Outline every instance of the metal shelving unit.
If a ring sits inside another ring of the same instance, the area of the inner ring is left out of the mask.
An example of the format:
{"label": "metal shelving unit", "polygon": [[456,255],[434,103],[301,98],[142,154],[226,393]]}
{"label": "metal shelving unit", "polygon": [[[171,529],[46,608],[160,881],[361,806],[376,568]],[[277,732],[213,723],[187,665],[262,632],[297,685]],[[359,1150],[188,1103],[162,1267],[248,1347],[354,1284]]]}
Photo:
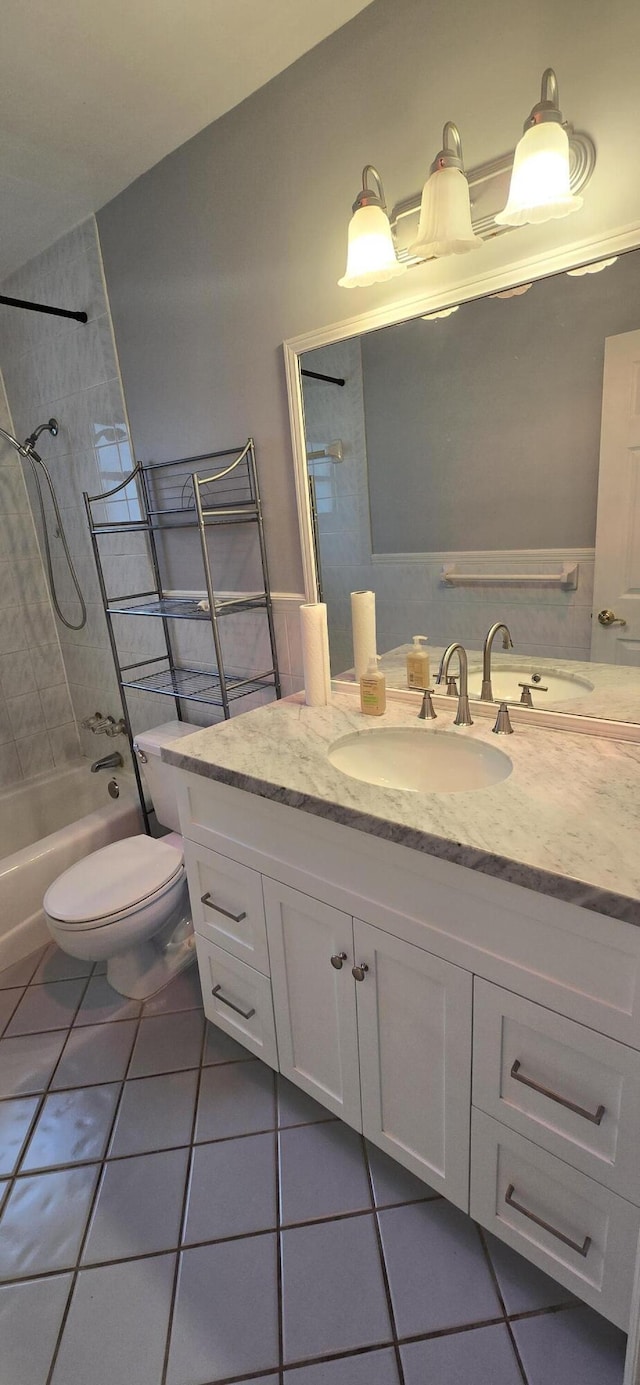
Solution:
{"label": "metal shelving unit", "polygon": [[[272,607],[254,443],[250,437],[244,446],[163,462],[139,463],[116,487],[93,496],[83,493],[104,612],[122,700],[124,718],[131,747],[133,740],[127,690],[172,697],[177,718],[183,720],[183,702],[215,706],[228,719],[232,702],[272,686],[278,699],[281,695]],[[235,593],[221,592],[214,585],[210,547],[212,530],[229,525],[255,525],[262,573],[261,590]],[[172,595],[163,588],[157,535],[182,530],[198,530],[207,608],[201,609],[199,599]],[[144,591],[115,594],[108,592],[99,540],[104,536],[127,533],[146,534],[153,586]],[[263,609],[267,619],[272,666],[250,672],[225,668],[220,626],[226,617]],[[159,619],[164,633],[165,653],[122,665],[113,622],[124,617]],[[171,633],[174,621],[208,622],[213,641],[214,667],[189,667],[174,656]],[[144,804],[136,756],[132,756],[141,795]],[[134,514],[131,505],[132,487],[135,491]]]}

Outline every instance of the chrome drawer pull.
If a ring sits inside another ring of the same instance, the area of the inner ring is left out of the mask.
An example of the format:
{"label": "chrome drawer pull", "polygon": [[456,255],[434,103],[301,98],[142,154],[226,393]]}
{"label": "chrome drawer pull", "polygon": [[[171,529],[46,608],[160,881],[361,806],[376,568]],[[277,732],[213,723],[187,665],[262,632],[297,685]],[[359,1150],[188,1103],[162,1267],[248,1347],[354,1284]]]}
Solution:
{"label": "chrome drawer pull", "polygon": [[591,1245],[591,1236],[585,1236],[584,1241],[580,1243],[576,1242],[558,1230],[516,1201],[513,1196],[515,1190],[514,1185],[510,1183],[505,1194],[505,1200],[506,1204],[543,1229],[586,1259]]}
{"label": "chrome drawer pull", "polygon": [[210,892],[206,892],[201,898],[201,903],[212,909],[227,918],[236,923],[243,921],[247,916],[246,912],[242,912],[236,915],[215,904],[211,897]]}
{"label": "chrome drawer pull", "polygon": [[255,1008],[245,1011],[231,1001],[224,997],[221,993],[221,985],[217,985],[212,991],[212,995],[218,999],[222,1003],[247,1020],[251,1019],[256,1013]]}
{"label": "chrome drawer pull", "polygon": [[588,1110],[549,1089],[520,1073],[520,1060],[516,1059],[513,1064],[510,1073],[511,1078],[570,1110],[586,1120],[599,1126],[602,1121],[606,1109],[604,1105],[599,1105],[595,1113]]}

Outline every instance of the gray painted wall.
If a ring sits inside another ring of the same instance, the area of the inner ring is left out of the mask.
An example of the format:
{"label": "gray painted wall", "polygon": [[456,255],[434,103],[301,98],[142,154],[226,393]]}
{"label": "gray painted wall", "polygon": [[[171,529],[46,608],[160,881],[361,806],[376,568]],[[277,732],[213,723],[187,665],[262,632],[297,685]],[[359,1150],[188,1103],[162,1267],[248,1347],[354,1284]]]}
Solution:
{"label": "gray painted wall", "polygon": [[465,305],[450,318],[429,322],[417,320],[372,333],[362,339],[365,414],[374,552],[430,552],[467,549],[593,547],[595,536],[603,367],[605,337],[640,327],[640,251],[634,251],[600,274],[574,278],[563,274],[534,285],[526,295],[503,300],[489,298]]}
{"label": "gray painted wall", "polygon": [[[252,430],[259,450],[274,588],[300,590],[301,574],[281,345],[285,338],[476,274],[640,219],[640,184],[626,172],[640,162],[636,59],[640,37],[640,8],[622,0],[610,0],[604,21],[601,7],[581,0],[493,0],[461,10],[446,0],[376,0],[367,10],[226,116],[151,170],[97,214],[134,443],[139,456],[163,458],[236,443]],[[499,238],[475,254],[425,266],[390,284],[347,292],[335,284],[343,270],[348,219],[364,163],[373,160],[383,173],[389,204],[419,189],[440,142],[443,121],[457,119],[470,166],[513,146],[538,92],[541,72],[552,61],[558,70],[563,108],[577,126],[594,133],[600,160],[581,216]]]}

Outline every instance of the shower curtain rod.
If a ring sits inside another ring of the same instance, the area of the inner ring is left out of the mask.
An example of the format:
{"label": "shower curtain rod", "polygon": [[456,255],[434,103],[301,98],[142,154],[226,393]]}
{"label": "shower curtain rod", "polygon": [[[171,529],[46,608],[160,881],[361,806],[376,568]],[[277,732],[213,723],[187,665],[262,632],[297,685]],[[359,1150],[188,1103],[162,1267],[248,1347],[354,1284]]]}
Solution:
{"label": "shower curtain rod", "polygon": [[87,313],[83,311],[73,311],[49,306],[27,300],[23,300],[0,294],[0,304],[60,317],[84,323],[88,321]]}
{"label": "shower curtain rod", "polygon": [[306,369],[302,369],[301,372],[302,376],[315,379],[334,384],[341,387],[345,387],[346,381],[344,378],[336,377]]}

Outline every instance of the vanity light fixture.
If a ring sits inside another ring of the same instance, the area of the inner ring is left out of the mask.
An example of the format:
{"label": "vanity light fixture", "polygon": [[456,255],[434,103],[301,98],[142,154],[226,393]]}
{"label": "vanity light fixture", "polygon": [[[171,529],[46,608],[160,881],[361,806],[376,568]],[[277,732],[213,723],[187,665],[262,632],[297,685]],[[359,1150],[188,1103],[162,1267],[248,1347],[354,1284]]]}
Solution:
{"label": "vanity light fixture", "polygon": [[[363,170],[362,187],[353,205],[352,216],[348,230],[348,250],[345,274],[338,282],[341,287],[349,288],[370,285],[377,282],[384,282],[405,272],[407,266],[397,260],[381,179],[376,169],[368,163]],[[368,185],[371,179],[377,184],[377,191]]]}
{"label": "vanity light fixture", "polygon": [[410,255],[424,259],[468,252],[483,244],[472,228],[469,187],[464,171],[460,133],[453,122],[446,122],[443,131],[443,146],[431,166],[430,174],[423,187],[417,241],[409,248]]}
{"label": "vanity light fixture", "polygon": [[515,151],[508,201],[504,210],[496,214],[495,219],[499,225],[519,226],[529,223],[543,223],[551,219],[563,217],[582,207],[583,199],[571,192],[570,181],[569,141],[558,102],[558,87],[555,71],[548,67],[543,74],[541,86],[541,99],[533,108],[524,126],[524,132]]}
{"label": "vanity light fixture", "polygon": [[[516,149],[465,171],[459,132],[453,121],[444,124],[443,147],[434,161],[421,194],[414,194],[396,203],[388,216],[380,176],[371,164],[363,170],[363,186],[355,202],[349,227],[347,269],[338,284],[349,288],[383,282],[428,259],[470,251],[481,242],[530,222],[539,223],[566,215],[582,206],[581,192],[590,180],[596,161],[596,151],[590,136],[564,123],[558,104],[558,86],[554,71],[550,67],[543,73],[541,98],[526,122],[525,132]],[[508,179],[511,185],[506,207],[504,201]]]}

